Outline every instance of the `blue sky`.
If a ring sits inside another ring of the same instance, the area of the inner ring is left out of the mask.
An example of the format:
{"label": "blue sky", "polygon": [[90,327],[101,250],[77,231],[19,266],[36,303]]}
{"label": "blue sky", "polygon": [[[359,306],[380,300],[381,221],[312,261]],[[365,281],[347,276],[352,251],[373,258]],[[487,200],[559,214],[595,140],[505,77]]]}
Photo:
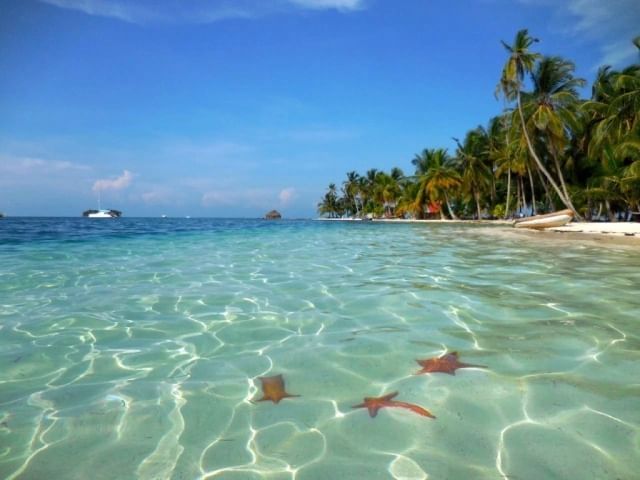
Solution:
{"label": "blue sky", "polygon": [[638,59],[630,38],[640,33],[640,7],[637,0],[188,0],[0,0],[0,210],[11,215],[79,215],[84,209],[97,206],[97,192],[101,191],[102,207],[122,209],[127,216],[187,215],[258,217],[275,207],[288,217],[310,217],[329,182],[341,183],[347,170],[388,169],[396,165],[410,173],[410,159],[425,147],[453,147],[452,136],[462,137],[467,130],[484,123],[503,108],[493,94],[506,55],[499,40],[510,42],[519,28],[526,28],[542,41],[535,46],[541,53],[562,55],[576,62],[578,74],[591,82],[598,66],[604,63],[623,66]]}

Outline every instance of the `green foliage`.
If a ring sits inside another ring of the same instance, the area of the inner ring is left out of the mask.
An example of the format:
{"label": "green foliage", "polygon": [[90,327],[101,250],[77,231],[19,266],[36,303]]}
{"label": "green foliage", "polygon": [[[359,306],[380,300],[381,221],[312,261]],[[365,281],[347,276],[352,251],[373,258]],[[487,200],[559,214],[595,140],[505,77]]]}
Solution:
{"label": "green foliage", "polygon": [[495,205],[491,211],[491,215],[495,218],[504,218],[506,213],[506,206],[503,202],[499,204]]}
{"label": "green foliage", "polygon": [[[335,184],[331,184],[318,206],[319,214],[329,216],[362,216],[369,214],[388,217],[407,216],[423,218],[428,207],[439,207],[442,216],[459,214],[481,217],[485,211],[497,218],[504,218],[514,211],[533,205],[542,212],[564,204],[589,217],[604,208],[611,217],[615,209],[640,211],[640,64],[633,64],[619,71],[605,65],[597,73],[589,100],[581,100],[578,93],[586,80],[574,77],[575,65],[568,60],[557,56],[544,56],[530,50],[538,41],[525,29],[517,32],[512,44],[503,43],[507,56],[496,90],[512,107],[489,121],[487,128],[480,126],[467,132],[451,157],[443,148],[425,148],[410,160],[415,173],[408,177],[397,167],[387,172],[371,169],[364,173],[348,172],[339,193]],[[640,50],[640,36],[632,41]]]}

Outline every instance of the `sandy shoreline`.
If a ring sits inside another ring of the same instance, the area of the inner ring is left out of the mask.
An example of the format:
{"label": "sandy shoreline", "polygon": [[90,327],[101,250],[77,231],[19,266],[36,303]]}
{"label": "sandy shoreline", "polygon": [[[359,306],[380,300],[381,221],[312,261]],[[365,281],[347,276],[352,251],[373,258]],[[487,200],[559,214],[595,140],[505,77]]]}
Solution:
{"label": "sandy shoreline", "polygon": [[[539,230],[522,229],[523,231],[550,232],[576,234],[571,237],[578,237],[584,235],[591,237],[623,237],[640,240],[640,222],[573,222],[563,226]],[[432,220],[392,219],[373,219],[372,222],[381,223],[428,223],[467,224],[498,225],[503,226],[510,226],[514,223],[509,220],[442,220],[438,219]],[[325,221],[359,222],[362,220],[320,218],[316,220]]]}

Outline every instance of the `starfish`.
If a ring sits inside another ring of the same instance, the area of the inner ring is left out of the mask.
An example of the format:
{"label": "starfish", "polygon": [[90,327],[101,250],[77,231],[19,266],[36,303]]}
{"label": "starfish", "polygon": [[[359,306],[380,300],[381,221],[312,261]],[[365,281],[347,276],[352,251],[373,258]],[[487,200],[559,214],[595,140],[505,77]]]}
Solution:
{"label": "starfish", "polygon": [[393,407],[404,408],[413,411],[419,415],[435,419],[436,417],[427,410],[417,405],[406,402],[391,400],[398,395],[398,391],[379,397],[364,397],[364,403],[352,406],[352,408],[367,408],[371,417],[376,417],[379,409],[386,407]]}
{"label": "starfish", "polygon": [[455,375],[455,370],[461,368],[468,368],[472,367],[477,368],[487,368],[486,366],[463,363],[458,361],[458,352],[450,352],[452,353],[445,354],[440,357],[436,357],[420,360],[416,360],[423,368],[415,374],[431,373],[440,372]]}
{"label": "starfish", "polygon": [[294,395],[288,394],[285,390],[285,386],[282,374],[269,377],[258,377],[262,384],[263,397],[256,401],[271,401],[277,404],[284,398],[294,397],[298,397],[301,395]]}

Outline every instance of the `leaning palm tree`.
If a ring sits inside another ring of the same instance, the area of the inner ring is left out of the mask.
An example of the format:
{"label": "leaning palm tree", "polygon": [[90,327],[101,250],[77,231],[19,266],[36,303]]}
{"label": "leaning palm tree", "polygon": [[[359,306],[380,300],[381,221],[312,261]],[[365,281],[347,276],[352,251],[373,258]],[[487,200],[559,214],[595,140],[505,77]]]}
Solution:
{"label": "leaning palm tree", "polygon": [[560,162],[560,156],[569,142],[569,129],[575,130],[578,123],[578,113],[579,99],[577,89],[587,82],[583,79],[573,77],[575,67],[573,63],[559,57],[543,57],[532,72],[531,77],[534,87],[532,92],[523,96],[524,109],[528,130],[542,137],[552,159],[563,194],[570,204],[570,208],[575,211],[568,191]]}
{"label": "leaning palm tree", "polygon": [[536,61],[540,58],[540,54],[528,51],[532,44],[539,41],[530,36],[526,28],[517,32],[513,45],[502,42],[509,55],[501,76],[496,93],[501,93],[509,101],[516,101],[517,109],[522,127],[522,132],[531,155],[537,167],[552,186],[560,199],[565,206],[573,210],[575,215],[579,217],[569,198],[566,197],[558,184],[546,168],[537,154],[534,147],[528,131],[522,107],[521,96],[521,91],[525,74],[532,72]]}

